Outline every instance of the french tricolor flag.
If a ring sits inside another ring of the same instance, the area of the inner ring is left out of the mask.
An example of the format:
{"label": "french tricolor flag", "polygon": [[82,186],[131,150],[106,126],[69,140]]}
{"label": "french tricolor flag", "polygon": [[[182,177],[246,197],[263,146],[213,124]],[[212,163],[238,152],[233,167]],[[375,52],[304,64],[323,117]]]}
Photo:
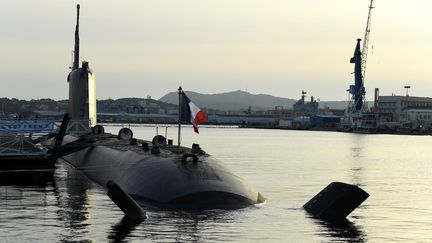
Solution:
{"label": "french tricolor flag", "polygon": [[199,134],[198,125],[203,122],[208,122],[208,118],[206,114],[197,107],[194,103],[193,104],[183,91],[182,95],[181,110],[181,121],[190,122],[191,122],[194,128],[194,131]]}

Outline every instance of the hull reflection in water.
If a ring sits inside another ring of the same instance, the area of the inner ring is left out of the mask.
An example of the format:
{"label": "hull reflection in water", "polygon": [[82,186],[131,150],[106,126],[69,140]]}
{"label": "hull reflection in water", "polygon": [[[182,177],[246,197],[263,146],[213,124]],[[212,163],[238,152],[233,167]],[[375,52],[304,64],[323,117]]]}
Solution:
{"label": "hull reflection in water", "polygon": [[349,242],[367,242],[367,236],[365,232],[361,228],[361,227],[350,221],[346,219],[337,221],[329,221],[316,218],[311,218],[316,225],[322,228],[317,234],[329,237],[333,239],[337,239]]}
{"label": "hull reflection in water", "polygon": [[0,201],[2,206],[0,212],[0,238],[8,242],[62,241],[78,241],[87,239],[88,227],[88,206],[86,193],[89,182],[81,175],[73,172],[77,170],[66,170],[61,165],[60,168],[45,170],[18,170],[0,171]]}
{"label": "hull reflection in water", "polygon": [[[148,240],[154,242],[205,242],[212,241],[219,242],[232,240],[232,235],[239,235],[235,228],[225,228],[223,233],[213,229],[232,224],[237,221],[239,217],[246,217],[248,213],[255,210],[255,207],[237,210],[214,210],[192,211],[152,210],[148,211],[149,218],[137,225],[137,223],[123,218],[116,224],[112,226],[108,234],[108,238],[119,242],[126,239],[132,240],[136,239],[141,240]],[[208,232],[212,230],[212,237],[205,236],[204,232]]]}
{"label": "hull reflection in water", "polygon": [[54,169],[49,169],[45,170],[16,170],[0,171],[0,185],[5,186],[11,185],[22,186],[27,186],[44,187],[50,184],[54,184]]}

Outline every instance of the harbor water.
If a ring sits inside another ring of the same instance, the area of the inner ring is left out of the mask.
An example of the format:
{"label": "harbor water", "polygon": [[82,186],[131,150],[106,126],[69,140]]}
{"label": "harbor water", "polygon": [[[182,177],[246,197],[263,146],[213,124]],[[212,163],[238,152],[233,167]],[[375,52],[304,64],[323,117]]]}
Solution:
{"label": "harbor water", "polygon": [[[31,174],[22,172],[0,173],[0,242],[116,241],[147,242],[432,242],[432,155],[430,151],[432,136],[371,135],[331,132],[303,131],[202,127],[199,135],[193,133],[193,129],[187,126],[182,129],[182,145],[187,146],[197,142],[208,153],[223,161],[233,172],[243,178],[255,188],[267,199],[266,203],[239,210],[215,210],[194,212],[166,211],[151,208],[147,210],[148,219],[138,224],[125,221],[122,213],[106,195],[106,191],[67,164],[58,163],[56,171],[42,171]],[[310,217],[301,206],[332,181],[339,181],[357,185],[370,194],[369,198],[347,218],[348,223],[335,225]],[[156,127],[131,126],[135,137],[150,140],[156,133]],[[175,127],[159,128],[157,132],[177,142],[177,131]],[[106,131],[117,133],[121,126],[105,126]]]}

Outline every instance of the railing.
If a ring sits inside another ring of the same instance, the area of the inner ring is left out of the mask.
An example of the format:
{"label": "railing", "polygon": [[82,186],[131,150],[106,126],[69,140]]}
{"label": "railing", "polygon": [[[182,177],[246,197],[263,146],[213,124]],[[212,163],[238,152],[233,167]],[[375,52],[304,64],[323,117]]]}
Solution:
{"label": "railing", "polygon": [[46,154],[46,149],[38,143],[45,137],[56,129],[57,125],[54,121],[48,120],[0,120],[0,156],[12,156],[41,155]]}
{"label": "railing", "polygon": [[19,156],[38,155],[42,155],[46,154],[46,149],[40,145],[30,138],[23,135],[17,135],[9,137],[1,136],[0,139],[0,156]]}
{"label": "railing", "polygon": [[[47,138],[48,134],[57,132],[61,124],[61,121],[53,120],[0,120],[0,156],[18,156],[41,155],[46,154],[47,149],[39,143],[43,141]],[[91,132],[88,120],[70,120],[67,131],[68,134],[83,134]]]}
{"label": "railing", "polygon": [[[76,120],[74,119],[69,121],[68,127],[66,131],[66,133],[73,134],[83,134],[90,133],[91,131],[90,125],[89,127],[90,121],[88,120]],[[60,126],[60,125],[61,124],[57,125]]]}

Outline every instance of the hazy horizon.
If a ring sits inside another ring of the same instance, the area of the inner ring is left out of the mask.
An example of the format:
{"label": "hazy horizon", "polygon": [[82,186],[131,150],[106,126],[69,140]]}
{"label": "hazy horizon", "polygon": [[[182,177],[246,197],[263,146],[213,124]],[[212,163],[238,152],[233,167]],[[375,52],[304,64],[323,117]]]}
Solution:
{"label": "hazy horizon", "polygon": [[[80,35],[81,39],[81,60],[87,60],[96,74],[98,99],[149,96],[155,99],[176,90],[180,84],[184,89],[207,94],[243,90],[255,94],[268,94],[278,97],[298,99],[302,90],[321,100],[347,100],[347,88],[353,81],[353,65],[348,62],[353,53],[357,38],[363,38],[366,22],[369,0],[294,1],[290,0],[261,1],[255,0],[216,0],[130,1],[122,4],[97,0],[84,0],[79,2],[47,1],[10,1],[2,1],[0,50],[2,54],[0,80],[3,86],[0,97],[27,99],[49,98],[57,100],[68,98],[68,85],[66,79],[71,63],[74,36],[76,4],[81,3]],[[367,100],[372,100],[374,87],[378,87],[382,95],[405,94],[404,85],[411,85],[410,94],[417,96],[431,96],[432,88],[428,83],[431,77],[429,70],[432,62],[428,57],[431,52],[432,30],[426,25],[432,21],[430,13],[432,2],[425,0],[402,1],[398,0],[376,0],[373,13],[366,79]]]}

